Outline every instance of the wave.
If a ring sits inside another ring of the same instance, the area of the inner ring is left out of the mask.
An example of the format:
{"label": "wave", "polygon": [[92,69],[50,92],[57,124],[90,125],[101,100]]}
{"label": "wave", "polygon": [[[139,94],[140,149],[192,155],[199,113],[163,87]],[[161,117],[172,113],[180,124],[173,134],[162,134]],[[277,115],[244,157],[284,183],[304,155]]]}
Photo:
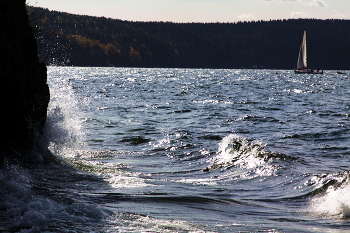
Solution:
{"label": "wave", "polygon": [[[41,138],[38,147],[29,152],[25,152],[21,156],[40,159],[44,156],[49,156],[48,160],[54,159],[55,163],[42,164],[38,165],[30,163],[26,164],[19,164],[8,161],[0,168],[0,232],[51,232],[74,228],[82,232],[109,217],[111,212],[96,205],[87,202],[76,193],[82,191],[79,185],[85,187],[82,180],[89,180],[87,174],[76,170],[65,158],[76,157],[76,153],[85,135],[82,125],[81,116],[73,89],[69,86],[69,80],[65,78],[57,79],[50,79],[51,100],[48,109],[47,121],[44,130],[44,134]],[[103,180],[98,178],[98,183],[103,184]],[[11,150],[7,156],[11,156]]]}
{"label": "wave", "polygon": [[219,144],[219,148],[216,156],[209,161],[207,161],[213,164],[204,169],[204,171],[209,171],[218,169],[225,170],[229,170],[233,168],[250,173],[254,176],[269,176],[276,175],[276,172],[282,167],[277,161],[293,159],[293,158],[280,153],[272,152],[266,149],[266,145],[259,141],[255,141],[249,142],[246,138],[236,135],[232,134],[222,139],[222,140]]}
{"label": "wave", "polygon": [[346,171],[335,174],[321,175],[313,176],[308,182],[308,183],[317,185],[313,192],[314,196],[310,201],[308,209],[309,213],[312,215],[323,217],[350,218],[350,198],[349,194],[350,190],[350,171]]}
{"label": "wave", "polygon": [[[87,182],[91,186],[104,185],[105,181],[98,179],[97,175],[91,174],[97,179],[94,184],[88,174],[78,170],[68,158],[76,158],[79,154],[78,148],[83,136],[81,129],[80,121],[73,117],[68,107],[53,101],[48,111],[47,123],[38,150],[34,150],[21,156],[33,156],[39,158],[45,156],[53,156],[48,159],[54,159],[55,163],[43,164],[37,166],[34,164],[15,164],[7,163],[0,169],[0,232],[58,232],[64,229],[72,229],[76,232],[94,231],[98,224],[101,224],[112,215],[111,211],[88,202],[77,193],[84,191]],[[43,149],[48,148],[50,152],[42,156]]]}
{"label": "wave", "polygon": [[109,232],[150,232],[161,233],[166,232],[170,233],[175,232],[173,233],[182,232],[189,232],[204,233],[209,231],[200,230],[200,228],[185,221],[175,220],[159,219],[144,215],[129,213],[120,213],[114,217],[111,221],[113,225],[108,231]]}
{"label": "wave", "polygon": [[67,179],[77,179],[70,171],[61,167],[46,166],[36,169],[27,169],[14,164],[1,169],[0,174],[0,231],[9,232],[31,232],[60,231],[60,229],[68,229],[74,225],[76,229],[84,226],[85,229],[92,227],[98,222],[102,221],[111,215],[110,211],[86,202],[75,193],[70,193],[66,183]]}
{"label": "wave", "polygon": [[267,122],[276,123],[274,122],[278,123],[285,124],[284,122],[276,118],[272,117],[266,117],[250,115],[246,115],[234,121],[249,121],[255,123]]}

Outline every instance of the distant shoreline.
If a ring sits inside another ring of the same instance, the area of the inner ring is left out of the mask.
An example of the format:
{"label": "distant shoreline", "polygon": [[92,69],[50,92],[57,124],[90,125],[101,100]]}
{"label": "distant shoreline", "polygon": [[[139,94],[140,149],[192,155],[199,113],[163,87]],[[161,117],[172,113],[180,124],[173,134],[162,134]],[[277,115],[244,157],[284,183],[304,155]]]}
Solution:
{"label": "distant shoreline", "polygon": [[69,66],[104,67],[112,66],[119,67],[201,68],[224,69],[249,69],[253,68],[264,69],[291,69],[295,68],[302,33],[308,27],[308,43],[309,67],[318,67],[325,70],[345,70],[350,69],[350,29],[350,20],[331,20],[299,19],[243,22],[231,23],[183,23],[161,22],[139,22],[125,21],[101,17],[86,16],[64,13],[41,8],[35,8],[32,17],[38,33],[39,54],[41,61],[47,64],[65,65]]}

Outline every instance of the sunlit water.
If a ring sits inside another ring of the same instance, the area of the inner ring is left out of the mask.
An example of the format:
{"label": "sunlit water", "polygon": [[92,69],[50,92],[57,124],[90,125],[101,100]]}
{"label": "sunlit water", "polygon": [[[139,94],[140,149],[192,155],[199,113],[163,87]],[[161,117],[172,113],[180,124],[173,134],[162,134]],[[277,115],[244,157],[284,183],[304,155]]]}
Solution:
{"label": "sunlit water", "polygon": [[51,100],[45,138],[53,152],[62,158],[62,165],[40,166],[36,168],[25,168],[9,165],[0,172],[0,231],[11,232],[289,232],[350,232],[350,186],[349,181],[350,159],[350,76],[328,71],[323,75],[295,75],[291,71],[277,70],[241,70],[94,68],[49,67],[49,84],[51,91]]}

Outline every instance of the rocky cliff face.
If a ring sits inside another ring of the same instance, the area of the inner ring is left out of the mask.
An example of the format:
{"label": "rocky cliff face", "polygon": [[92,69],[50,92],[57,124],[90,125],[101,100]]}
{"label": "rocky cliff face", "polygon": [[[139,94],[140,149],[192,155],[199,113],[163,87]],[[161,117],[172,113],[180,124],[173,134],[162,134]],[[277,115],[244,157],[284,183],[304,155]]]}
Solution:
{"label": "rocky cliff face", "polygon": [[1,34],[0,41],[0,107],[1,111],[0,116],[0,164],[3,163],[4,159],[9,157],[19,161],[26,161],[34,158],[28,158],[28,152],[35,148],[38,141],[43,132],[43,130],[46,120],[47,108],[50,97],[48,85],[46,83],[46,64],[39,63],[37,49],[37,44],[35,38],[26,9],[25,0],[2,0],[0,10],[0,28]]}

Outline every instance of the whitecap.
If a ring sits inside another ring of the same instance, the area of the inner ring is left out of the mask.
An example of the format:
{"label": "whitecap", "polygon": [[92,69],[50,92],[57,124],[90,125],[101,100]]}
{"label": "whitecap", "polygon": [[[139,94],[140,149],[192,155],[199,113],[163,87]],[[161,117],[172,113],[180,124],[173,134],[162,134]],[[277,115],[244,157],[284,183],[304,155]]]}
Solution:
{"label": "whitecap", "polygon": [[[325,193],[317,196],[311,199],[308,210],[311,215],[326,217],[350,218],[350,195],[349,197],[350,189],[350,184],[348,180],[348,174],[347,172],[342,176],[338,177],[334,176],[330,176],[339,181],[334,184],[335,185],[330,185],[327,189]],[[344,179],[346,179],[345,184],[342,184]]]}

